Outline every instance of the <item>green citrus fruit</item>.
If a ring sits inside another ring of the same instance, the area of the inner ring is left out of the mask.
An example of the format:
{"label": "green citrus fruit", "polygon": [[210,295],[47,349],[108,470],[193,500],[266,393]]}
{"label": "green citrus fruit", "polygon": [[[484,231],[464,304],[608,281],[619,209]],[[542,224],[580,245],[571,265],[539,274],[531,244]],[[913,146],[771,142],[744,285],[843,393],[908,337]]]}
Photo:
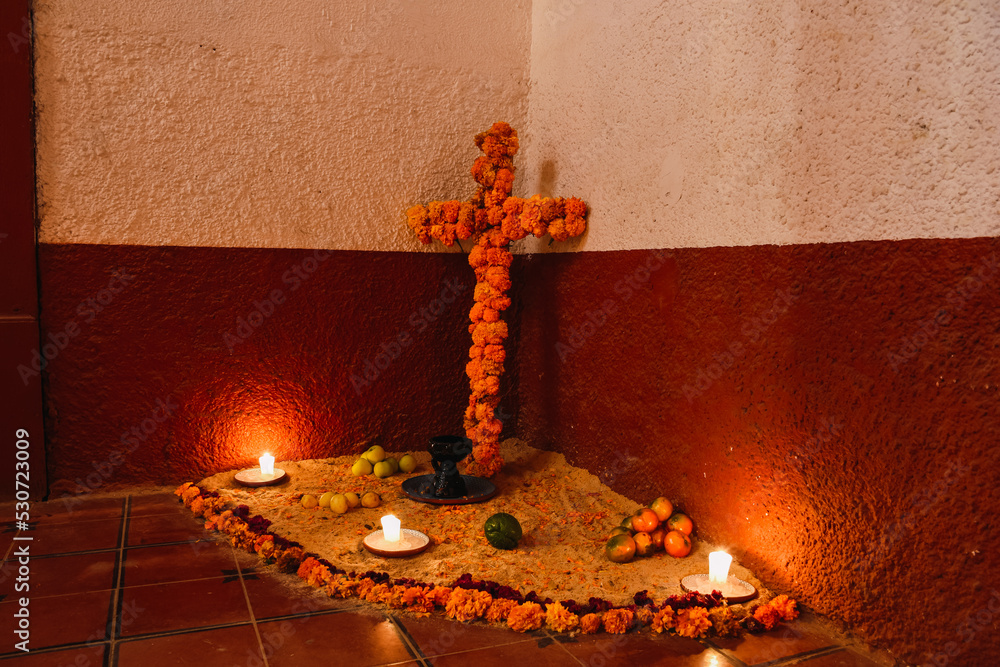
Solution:
{"label": "green citrus fruit", "polygon": [[508,513],[497,513],[488,518],[484,525],[484,531],[487,539],[492,546],[499,549],[510,550],[516,548],[522,536],[522,528],[517,519]]}

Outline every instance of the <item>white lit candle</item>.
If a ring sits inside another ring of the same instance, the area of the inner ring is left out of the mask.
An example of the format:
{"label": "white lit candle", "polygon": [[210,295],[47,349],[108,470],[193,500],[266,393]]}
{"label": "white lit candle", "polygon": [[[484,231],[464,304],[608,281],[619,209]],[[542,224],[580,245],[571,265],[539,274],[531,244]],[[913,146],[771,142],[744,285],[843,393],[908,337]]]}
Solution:
{"label": "white lit candle", "polygon": [[259,458],[260,471],[262,476],[274,476],[274,464],[275,458],[267,452]]}
{"label": "white lit candle", "polygon": [[386,515],[381,518],[381,522],[383,529],[383,537],[388,542],[398,542],[400,539],[400,531],[401,521],[393,515]]}
{"label": "white lit candle", "polygon": [[712,584],[725,584],[728,580],[729,569],[732,561],[732,556],[724,552],[718,551],[709,553],[709,579]]}

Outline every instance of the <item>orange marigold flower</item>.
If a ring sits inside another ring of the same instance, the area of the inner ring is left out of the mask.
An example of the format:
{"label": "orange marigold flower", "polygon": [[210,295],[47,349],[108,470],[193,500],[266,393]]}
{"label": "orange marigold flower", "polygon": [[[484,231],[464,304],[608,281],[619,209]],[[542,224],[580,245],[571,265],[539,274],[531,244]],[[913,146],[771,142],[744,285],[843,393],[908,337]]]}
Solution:
{"label": "orange marigold flower", "polygon": [[520,218],[520,223],[522,228],[540,237],[544,234],[544,224],[541,219],[541,209],[539,205],[540,198],[536,195],[530,199],[525,201]]}
{"label": "orange marigold flower", "polygon": [[366,594],[365,599],[374,603],[384,603],[388,601],[391,596],[391,587],[385,583],[379,583],[371,587]]}
{"label": "orange marigold flower", "polygon": [[548,232],[555,241],[561,242],[567,240],[570,236],[565,224],[565,218],[558,218],[549,223],[548,228]]}
{"label": "orange marigold flower", "polygon": [[506,356],[506,351],[502,345],[489,345],[482,349],[482,355],[486,358],[499,363],[505,362]]}
{"label": "orange marigold flower", "polygon": [[707,609],[700,607],[693,607],[681,610],[676,613],[675,626],[677,633],[681,636],[694,638],[704,635],[711,626],[711,622],[709,618]]}
{"label": "orange marigold flower", "polygon": [[443,216],[446,223],[450,223],[453,224],[457,222],[462,205],[460,201],[450,200],[442,203]]}
{"label": "orange marigold flower", "polygon": [[356,590],[358,597],[362,599],[366,599],[369,592],[375,585],[375,584],[372,580],[367,578],[363,578],[359,583]]}
{"label": "orange marigold flower", "polygon": [[786,595],[780,595],[767,603],[779,613],[783,621],[791,621],[798,617],[799,613],[796,601],[790,598]]}
{"label": "orange marigold flower", "polygon": [[194,499],[200,496],[201,490],[196,486],[192,485],[182,492],[181,497],[184,505],[189,507]]}
{"label": "orange marigold flower", "polygon": [[498,444],[495,439],[481,439],[473,448],[473,459],[468,463],[467,468],[470,473],[477,476],[488,477],[492,477],[499,472],[502,467],[503,461],[499,453],[499,448]]}
{"label": "orange marigold flower", "polygon": [[644,606],[636,608],[635,614],[636,622],[641,625],[650,625],[654,615],[653,611],[648,606]]}
{"label": "orange marigold flower", "polygon": [[564,206],[566,216],[585,217],[587,210],[586,204],[581,200],[575,197],[565,199]]}
{"label": "orange marigold flower", "polygon": [[634,614],[631,610],[625,609],[610,609],[603,615],[603,627],[608,633],[617,634],[623,634],[627,632],[631,626],[634,618]]}
{"label": "orange marigold flower", "polygon": [[448,587],[442,587],[438,586],[428,592],[428,596],[432,598],[435,604],[442,607],[446,606],[449,598],[452,592],[452,589]]}
{"label": "orange marigold flower", "polygon": [[297,568],[305,557],[305,553],[303,549],[299,547],[290,547],[290,548],[275,551],[276,564],[279,569],[284,572],[292,572]]}
{"label": "orange marigold flower", "polygon": [[526,602],[511,609],[507,618],[507,623],[510,628],[518,632],[523,632],[540,629],[545,621],[545,613],[539,604],[532,602]]}
{"label": "orange marigold flower", "polygon": [[426,587],[414,586],[406,589],[403,595],[403,602],[406,607],[412,611],[419,613],[429,613],[434,611],[434,601],[432,597],[428,596]]}
{"label": "orange marigold flower", "polygon": [[713,609],[709,611],[709,617],[712,623],[713,631],[721,637],[738,637],[742,633],[741,620],[742,616],[735,613],[731,607],[726,606]]}
{"label": "orange marigold flower", "polygon": [[174,495],[181,496],[194,484],[190,482],[186,482],[178,487],[174,492]]}
{"label": "orange marigold flower", "polygon": [[540,200],[539,206],[542,220],[547,223],[553,220],[564,216],[564,200],[561,198],[555,198],[545,197]]}
{"label": "orange marigold flower", "polygon": [[675,613],[673,608],[669,606],[665,606],[657,612],[653,617],[650,624],[653,631],[660,633],[674,628],[676,621]]}
{"label": "orange marigold flower", "polygon": [[486,255],[489,265],[496,266],[510,267],[512,263],[512,253],[507,250],[500,248],[490,248],[486,250]]}
{"label": "orange marigold flower", "polygon": [[199,496],[192,499],[189,507],[192,512],[196,515],[200,515],[203,513],[205,505],[203,498]]}
{"label": "orange marigold flower", "polygon": [[518,603],[514,600],[500,598],[493,601],[486,613],[485,618],[487,621],[495,623],[506,621],[511,610],[518,606]]}
{"label": "orange marigold flower", "polygon": [[488,249],[478,244],[475,244],[469,254],[468,260],[470,265],[474,268],[481,266],[485,266],[487,264],[489,255],[488,253]]}
{"label": "orange marigold flower", "polygon": [[448,617],[461,621],[470,621],[478,619],[484,615],[493,601],[492,597],[488,592],[457,588],[453,590],[445,607]]}
{"label": "orange marigold flower", "polygon": [[591,613],[583,616],[580,620],[580,629],[583,634],[595,634],[602,628],[602,620],[600,614]]}
{"label": "orange marigold flower", "polygon": [[780,612],[769,604],[758,605],[754,612],[754,618],[763,624],[766,630],[771,630],[780,622],[782,617]]}
{"label": "orange marigold flower", "polygon": [[495,322],[499,321],[500,317],[500,312],[491,308],[483,308],[483,321],[488,323]]}
{"label": "orange marigold flower", "polygon": [[573,631],[579,628],[580,620],[578,615],[568,610],[560,602],[556,602],[547,606],[546,615],[546,623],[549,628],[560,633]]}

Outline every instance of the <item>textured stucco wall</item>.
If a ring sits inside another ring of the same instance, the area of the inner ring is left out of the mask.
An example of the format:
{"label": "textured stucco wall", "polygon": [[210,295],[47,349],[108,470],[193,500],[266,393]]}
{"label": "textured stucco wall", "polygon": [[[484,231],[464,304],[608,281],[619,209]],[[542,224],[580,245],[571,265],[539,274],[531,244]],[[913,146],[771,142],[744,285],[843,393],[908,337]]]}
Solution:
{"label": "textured stucco wall", "polygon": [[829,242],[875,239],[978,237],[1000,234],[1000,21],[992,3],[865,3],[856,1],[663,3],[658,0],[535,0],[532,4],[531,90],[524,162],[526,188],[584,197],[592,207],[589,235],[571,247],[592,250]]}
{"label": "textured stucco wall", "polygon": [[42,242],[392,250],[420,250],[401,213],[411,203],[473,193],[469,166],[478,153],[471,137],[500,118],[521,126],[525,117],[531,8],[526,0],[507,3],[393,0],[377,3],[357,0],[236,3],[225,0],[129,3],[116,0],[36,3],[38,152]]}

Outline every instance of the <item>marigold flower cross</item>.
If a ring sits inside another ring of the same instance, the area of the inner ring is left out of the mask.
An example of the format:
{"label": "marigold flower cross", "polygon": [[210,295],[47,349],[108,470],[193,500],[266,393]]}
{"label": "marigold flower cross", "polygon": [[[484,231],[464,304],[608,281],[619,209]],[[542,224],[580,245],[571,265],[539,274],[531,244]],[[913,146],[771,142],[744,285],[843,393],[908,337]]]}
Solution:
{"label": "marigold flower cross", "polygon": [[474,142],[484,153],[474,161],[471,172],[480,188],[468,201],[433,201],[425,206],[417,205],[406,210],[407,222],[425,245],[436,239],[447,245],[479,235],[468,257],[477,279],[469,328],[473,341],[466,370],[470,383],[471,393],[464,420],[465,433],[475,443],[472,455],[468,460],[468,472],[490,478],[499,471],[503,462],[499,452],[499,438],[503,424],[494,416],[499,400],[499,380],[504,371],[505,351],[503,345],[509,330],[501,315],[512,303],[507,294],[511,286],[509,271],[512,260],[509,244],[530,234],[540,238],[548,234],[557,242],[584,233],[588,208],[581,199],[533,196],[528,199],[511,196],[514,171],[513,158],[519,147],[516,131],[506,122],[497,122],[488,131],[477,135]]}

